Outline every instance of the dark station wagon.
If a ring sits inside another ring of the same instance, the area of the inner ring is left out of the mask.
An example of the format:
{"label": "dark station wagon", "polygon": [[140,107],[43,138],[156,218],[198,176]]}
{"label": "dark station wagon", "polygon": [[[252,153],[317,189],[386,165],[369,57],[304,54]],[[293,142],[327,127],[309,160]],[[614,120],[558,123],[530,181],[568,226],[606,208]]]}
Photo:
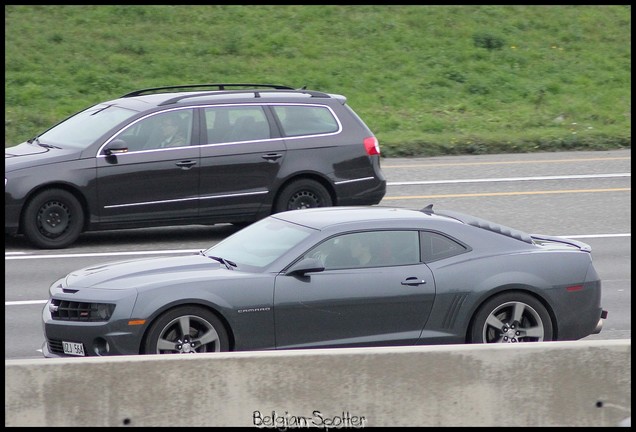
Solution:
{"label": "dark station wagon", "polygon": [[285,86],[265,84],[197,84],[144,89],[93,106],[73,115],[28,141],[5,149],[5,234],[25,236],[35,247],[51,249],[67,247],[77,240],[81,232],[172,225],[231,223],[244,225],[282,211],[314,207],[379,204],[386,192],[386,181],[380,166],[380,147],[373,133],[349,106],[344,96]]}

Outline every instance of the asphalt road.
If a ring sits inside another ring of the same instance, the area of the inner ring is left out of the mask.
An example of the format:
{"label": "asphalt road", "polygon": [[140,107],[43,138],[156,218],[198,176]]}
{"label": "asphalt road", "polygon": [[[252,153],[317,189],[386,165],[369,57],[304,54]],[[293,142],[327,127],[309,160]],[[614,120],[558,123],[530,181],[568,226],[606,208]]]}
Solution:
{"label": "asphalt road", "polygon": [[[388,181],[388,192],[380,205],[419,209],[433,202],[435,208],[445,208],[464,212],[529,232],[577,238],[591,245],[596,267],[603,281],[603,307],[610,312],[602,333],[587,337],[591,339],[631,339],[631,150],[595,152],[574,152],[383,159],[382,166]],[[237,230],[231,225],[221,225],[139,229],[84,234],[76,244],[64,250],[40,250],[32,248],[22,239],[5,237],[5,359],[41,358],[40,348],[43,342],[40,316],[51,282],[73,270],[90,265],[135,256],[150,256],[169,253],[178,254],[206,248]]]}

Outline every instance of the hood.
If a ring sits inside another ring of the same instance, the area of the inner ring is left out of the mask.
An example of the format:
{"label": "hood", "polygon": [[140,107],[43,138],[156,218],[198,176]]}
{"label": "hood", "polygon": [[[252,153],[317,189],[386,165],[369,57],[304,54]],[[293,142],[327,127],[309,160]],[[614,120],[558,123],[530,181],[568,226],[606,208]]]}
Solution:
{"label": "hood", "polygon": [[26,142],[22,143],[5,149],[5,158],[21,156],[37,155],[46,153],[50,151],[51,149],[40,146]]}
{"label": "hood", "polygon": [[5,171],[9,171],[23,168],[43,165],[70,160],[78,159],[82,151],[74,148],[48,148],[26,142],[24,142],[13,147],[5,148]]}
{"label": "hood", "polygon": [[236,271],[227,269],[218,262],[205,256],[197,254],[184,256],[137,259],[107,263],[89,267],[74,271],[68,274],[65,279],[67,288],[129,289],[133,289],[167,284],[175,282],[181,283],[186,280],[232,276]]}

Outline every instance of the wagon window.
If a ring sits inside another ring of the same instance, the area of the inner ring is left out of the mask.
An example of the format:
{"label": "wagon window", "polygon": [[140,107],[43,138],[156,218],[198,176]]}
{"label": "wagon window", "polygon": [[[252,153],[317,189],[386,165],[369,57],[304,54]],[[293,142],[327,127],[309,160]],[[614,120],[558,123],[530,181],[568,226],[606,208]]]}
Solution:
{"label": "wagon window", "polygon": [[136,122],[126,128],[112,139],[120,139],[126,142],[129,152],[145,150],[154,150],[167,147],[183,147],[189,145],[192,132],[193,112],[191,109],[173,110],[151,115]]}
{"label": "wagon window", "polygon": [[260,140],[266,140],[271,138],[270,126],[262,107],[258,106],[244,105],[229,107],[211,107],[205,108],[205,117],[207,136],[207,143],[223,143]]}
{"label": "wagon window", "polygon": [[286,106],[273,106],[274,111],[278,117],[284,132],[286,136],[312,135],[337,132],[339,128],[338,123],[329,109],[325,107],[294,105]]}

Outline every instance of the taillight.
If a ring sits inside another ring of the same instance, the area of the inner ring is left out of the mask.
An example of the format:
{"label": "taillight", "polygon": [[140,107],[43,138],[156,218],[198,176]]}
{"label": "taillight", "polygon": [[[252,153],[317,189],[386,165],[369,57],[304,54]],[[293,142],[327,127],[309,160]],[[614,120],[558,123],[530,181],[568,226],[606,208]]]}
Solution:
{"label": "taillight", "polygon": [[379,155],[380,153],[380,149],[378,140],[373,136],[364,139],[363,143],[366,151],[368,155],[372,156],[373,155]]}

